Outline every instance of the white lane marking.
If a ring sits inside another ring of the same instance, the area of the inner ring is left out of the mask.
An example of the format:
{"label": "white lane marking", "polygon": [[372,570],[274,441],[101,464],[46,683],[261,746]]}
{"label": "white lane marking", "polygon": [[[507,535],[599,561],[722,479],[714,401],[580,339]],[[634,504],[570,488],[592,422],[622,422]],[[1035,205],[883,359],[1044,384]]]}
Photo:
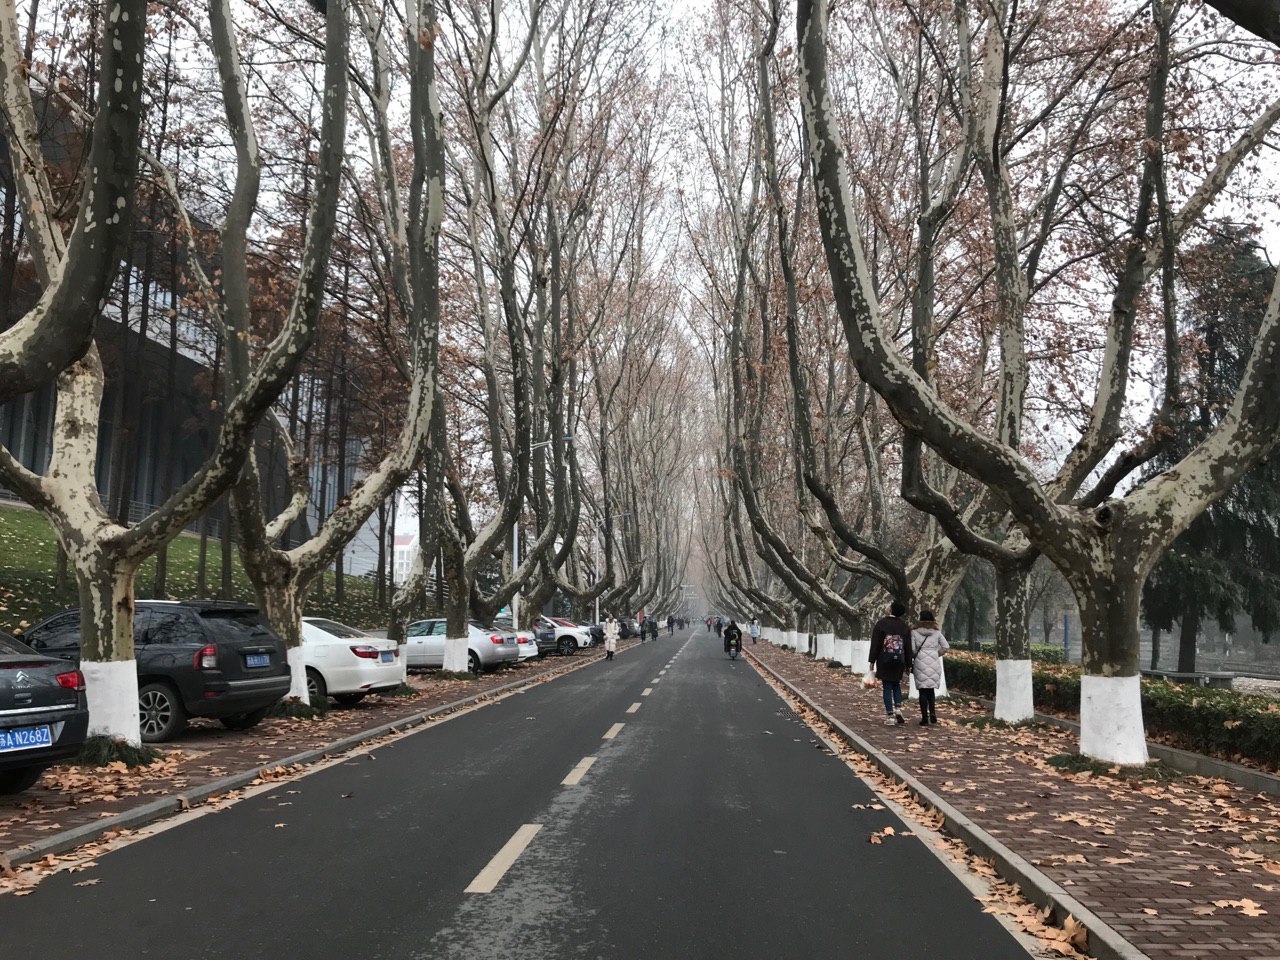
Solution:
{"label": "white lane marking", "polygon": [[659,676],[663,676],[667,672],[664,668],[663,670],[659,671]]}
{"label": "white lane marking", "polygon": [[525,824],[519,828],[513,836],[499,851],[463,892],[468,893],[489,893],[493,891],[506,873],[540,830],[542,825],[538,824]]}
{"label": "white lane marking", "polygon": [[623,722],[617,722],[603,735],[602,739],[610,740],[615,738],[625,725]]}
{"label": "white lane marking", "polygon": [[655,678],[651,681],[654,685],[655,684],[659,683],[661,678],[659,677]]}
{"label": "white lane marking", "polygon": [[589,756],[579,762],[562,781],[562,785],[570,786],[577,785],[596,760],[595,756]]}
{"label": "white lane marking", "polygon": [[639,702],[635,702],[625,711],[629,714],[633,714],[637,712],[642,704]]}
{"label": "white lane marking", "polygon": [[649,696],[652,692],[652,687],[648,687],[642,692],[641,696]]}

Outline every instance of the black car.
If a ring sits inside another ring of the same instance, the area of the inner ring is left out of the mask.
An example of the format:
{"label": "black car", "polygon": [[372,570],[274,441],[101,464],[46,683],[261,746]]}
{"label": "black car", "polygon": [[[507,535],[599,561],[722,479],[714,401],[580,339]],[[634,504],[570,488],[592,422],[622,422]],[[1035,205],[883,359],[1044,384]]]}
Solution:
{"label": "black car", "polygon": [[84,678],[80,671],[60,659],[42,655],[15,638],[0,635],[0,794],[16,793],[34,785],[45,768],[80,751],[87,735],[88,717]]}
{"label": "black car", "polygon": [[[171,739],[183,729],[190,717],[215,718],[232,730],[244,730],[258,724],[291,687],[285,645],[256,608],[238,603],[207,601],[137,601],[134,621],[141,735],[143,742],[159,742]],[[80,656],[80,611],[70,610],[51,617],[27,631],[23,638],[36,651],[78,664]]]}

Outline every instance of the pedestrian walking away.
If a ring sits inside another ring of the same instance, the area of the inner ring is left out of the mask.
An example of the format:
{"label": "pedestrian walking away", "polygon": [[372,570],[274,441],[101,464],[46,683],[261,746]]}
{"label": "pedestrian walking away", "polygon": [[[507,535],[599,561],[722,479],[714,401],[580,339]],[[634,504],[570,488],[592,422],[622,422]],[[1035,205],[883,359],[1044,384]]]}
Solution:
{"label": "pedestrian walking away", "polygon": [[922,717],[919,725],[924,726],[937,723],[935,700],[937,688],[941,685],[943,673],[943,656],[950,647],[931,610],[923,609],[919,621],[911,632],[911,647],[912,673],[917,689]]}
{"label": "pedestrian walking away", "polygon": [[607,660],[613,659],[617,649],[617,644],[621,631],[620,622],[610,613],[603,625],[604,644]]}
{"label": "pedestrian walking away", "polygon": [[877,622],[873,628],[869,660],[877,678],[881,682],[887,724],[904,724],[905,720],[900,711],[902,700],[901,680],[911,668],[911,629],[903,618],[906,612],[905,606],[895,600],[890,607],[888,615]]}
{"label": "pedestrian walking away", "polygon": [[717,636],[718,637],[722,636],[723,622],[720,617],[716,617],[714,621],[714,629]]}
{"label": "pedestrian walking away", "polygon": [[753,617],[748,625],[749,633],[752,639],[752,643],[755,644],[759,639],[761,631],[760,625],[757,618]]}

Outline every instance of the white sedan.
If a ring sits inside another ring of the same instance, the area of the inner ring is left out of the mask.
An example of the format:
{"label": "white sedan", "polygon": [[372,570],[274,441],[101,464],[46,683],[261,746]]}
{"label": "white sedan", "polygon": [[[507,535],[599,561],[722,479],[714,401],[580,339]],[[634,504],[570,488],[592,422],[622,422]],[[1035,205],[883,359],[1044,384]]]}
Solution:
{"label": "white sedan", "polygon": [[509,620],[494,620],[494,627],[506,633],[514,632],[517,638],[519,653],[518,660],[519,662],[538,657],[540,653],[533,631],[528,629],[513,630]]}
{"label": "white sedan", "polygon": [[323,618],[303,617],[301,627],[303,661],[306,668],[309,698],[318,701],[329,695],[342,704],[349,705],[360,701],[369,693],[392,689],[401,684],[402,669],[396,644],[390,640],[374,637],[359,630]]}

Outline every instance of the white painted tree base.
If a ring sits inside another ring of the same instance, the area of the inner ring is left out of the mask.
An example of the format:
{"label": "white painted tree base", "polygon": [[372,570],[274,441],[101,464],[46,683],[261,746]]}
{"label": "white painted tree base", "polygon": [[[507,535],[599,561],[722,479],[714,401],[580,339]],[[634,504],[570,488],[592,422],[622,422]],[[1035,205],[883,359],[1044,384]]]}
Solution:
{"label": "white painted tree base", "polygon": [[1010,723],[1024,722],[1034,718],[1033,686],[1032,679],[1032,662],[1028,660],[996,660],[997,683],[995,705],[995,718]]}
{"label": "white painted tree base", "polygon": [[398,660],[400,667],[400,679],[402,683],[408,683],[407,658],[407,653],[408,647],[407,643],[402,643],[397,646],[398,654]]}
{"label": "white painted tree base", "polygon": [[303,650],[301,646],[287,649],[287,659],[290,669],[291,683],[287,698],[303,704],[309,704],[306,669],[304,659]]}
{"label": "white painted tree base", "polygon": [[1083,755],[1105,762],[1126,765],[1144,764],[1149,761],[1142,715],[1140,676],[1112,677],[1085,675],[1081,679],[1081,695],[1080,716],[1081,723],[1080,750]]}
{"label": "white painted tree base", "polygon": [[121,662],[96,662],[82,659],[79,667],[85,678],[89,718],[89,736],[102,735],[124,740],[133,745],[140,745],[139,687],[136,662],[132,660]]}
{"label": "white painted tree base", "polygon": [[824,633],[817,635],[817,658],[825,660],[835,659],[835,639],[833,634]]}
{"label": "white painted tree base", "polygon": [[445,650],[442,668],[446,671],[462,673],[469,669],[468,659],[469,645],[469,638],[447,638],[445,642]]}
{"label": "white painted tree base", "polygon": [[869,661],[871,642],[867,640],[851,640],[850,667],[852,672],[863,677],[870,672]]}
{"label": "white painted tree base", "polygon": [[795,639],[794,648],[806,655],[810,650],[809,643],[810,635],[806,632],[798,631],[794,633]]}
{"label": "white painted tree base", "polygon": [[834,660],[847,667],[852,666],[852,640],[837,638],[833,642],[834,649],[833,656]]}

